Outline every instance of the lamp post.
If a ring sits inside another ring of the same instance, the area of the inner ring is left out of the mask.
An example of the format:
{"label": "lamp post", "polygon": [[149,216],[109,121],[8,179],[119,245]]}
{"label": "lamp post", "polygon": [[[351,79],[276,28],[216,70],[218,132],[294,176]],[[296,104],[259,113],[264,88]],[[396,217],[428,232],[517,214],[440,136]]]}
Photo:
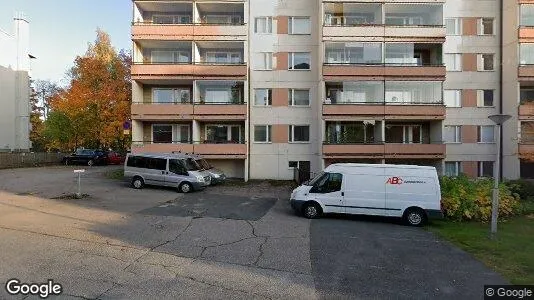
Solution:
{"label": "lamp post", "polygon": [[499,190],[500,164],[500,160],[501,152],[500,154],[501,144],[501,127],[504,122],[508,120],[512,116],[502,114],[498,114],[489,116],[489,119],[493,121],[496,125],[497,129],[497,156],[494,171],[494,184],[492,202],[491,228],[491,238],[494,239],[496,235],[497,231],[498,212],[499,204]]}

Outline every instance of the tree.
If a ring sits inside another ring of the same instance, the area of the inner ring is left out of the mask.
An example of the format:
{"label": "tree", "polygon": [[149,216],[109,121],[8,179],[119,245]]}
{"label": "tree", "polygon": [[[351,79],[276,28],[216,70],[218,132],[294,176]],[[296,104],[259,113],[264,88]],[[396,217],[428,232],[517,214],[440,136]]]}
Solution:
{"label": "tree", "polygon": [[116,148],[123,151],[128,141],[124,136],[122,130],[123,123],[130,118],[131,91],[130,72],[131,57],[123,51],[118,52],[112,47],[109,35],[97,29],[97,37],[94,44],[90,44],[86,53],[82,56],[78,56],[73,67],[69,72],[70,84],[68,88],[52,97],[50,103],[52,111],[63,114],[62,120],[67,124],[66,120],[70,121],[70,126],[76,132],[68,137],[68,145],[73,146]]}
{"label": "tree", "polygon": [[30,103],[31,107],[30,120],[31,125],[30,138],[32,142],[32,151],[45,151],[47,142],[44,136],[45,125],[44,121],[48,114],[48,100],[61,90],[57,84],[44,80],[39,80],[29,82],[31,86]]}

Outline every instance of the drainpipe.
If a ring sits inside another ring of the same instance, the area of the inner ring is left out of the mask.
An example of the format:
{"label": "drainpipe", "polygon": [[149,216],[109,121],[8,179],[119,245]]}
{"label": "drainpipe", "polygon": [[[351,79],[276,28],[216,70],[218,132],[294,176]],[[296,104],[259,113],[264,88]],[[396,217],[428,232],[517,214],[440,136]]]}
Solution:
{"label": "drainpipe", "polygon": [[[500,35],[499,48],[500,71],[499,78],[499,114],[503,114],[503,102],[504,104],[503,97],[503,68],[504,64],[503,59],[504,32],[504,0],[500,0],[499,3],[500,28],[499,31]],[[498,158],[500,162],[499,178],[502,182],[503,175],[503,171],[504,167],[503,162],[503,126],[499,126],[500,134],[499,133],[500,144],[500,148],[499,150],[500,154]]]}

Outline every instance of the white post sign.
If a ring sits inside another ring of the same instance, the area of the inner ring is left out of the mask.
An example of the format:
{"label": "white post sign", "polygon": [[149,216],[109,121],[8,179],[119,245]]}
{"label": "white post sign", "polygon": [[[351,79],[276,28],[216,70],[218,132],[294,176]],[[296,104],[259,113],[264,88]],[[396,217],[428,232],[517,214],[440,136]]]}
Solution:
{"label": "white post sign", "polygon": [[77,198],[81,198],[82,197],[81,190],[81,174],[85,172],[84,168],[79,170],[74,170],[74,173],[77,174],[78,174],[78,191],[76,195]]}

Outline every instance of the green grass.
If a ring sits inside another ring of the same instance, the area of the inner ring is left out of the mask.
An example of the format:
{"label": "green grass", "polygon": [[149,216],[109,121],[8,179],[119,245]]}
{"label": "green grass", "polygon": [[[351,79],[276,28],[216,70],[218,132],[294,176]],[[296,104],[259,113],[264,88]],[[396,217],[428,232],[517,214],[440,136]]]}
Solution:
{"label": "green grass", "polygon": [[528,203],[525,208],[531,212],[523,216],[518,217],[499,223],[497,238],[494,240],[489,239],[489,233],[490,225],[481,223],[471,222],[467,222],[435,221],[428,229],[443,238],[449,241],[460,248],[470,253],[489,267],[499,273],[513,284],[534,284],[534,213],[534,203]]}
{"label": "green grass", "polygon": [[122,169],[118,169],[116,170],[110,171],[106,173],[106,178],[111,179],[118,180],[122,180],[124,176],[124,170]]}

